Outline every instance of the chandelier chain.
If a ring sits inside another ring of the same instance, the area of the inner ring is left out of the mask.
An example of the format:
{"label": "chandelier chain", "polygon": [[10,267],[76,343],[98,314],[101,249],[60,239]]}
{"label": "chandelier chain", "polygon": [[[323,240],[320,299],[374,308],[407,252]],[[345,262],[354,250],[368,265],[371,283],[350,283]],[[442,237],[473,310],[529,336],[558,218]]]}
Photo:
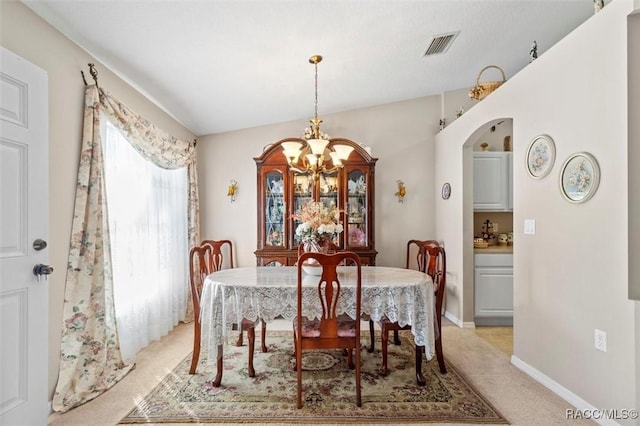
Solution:
{"label": "chandelier chain", "polygon": [[315,62],[314,67],[315,65],[315,114],[314,116],[317,120],[318,116],[318,62]]}

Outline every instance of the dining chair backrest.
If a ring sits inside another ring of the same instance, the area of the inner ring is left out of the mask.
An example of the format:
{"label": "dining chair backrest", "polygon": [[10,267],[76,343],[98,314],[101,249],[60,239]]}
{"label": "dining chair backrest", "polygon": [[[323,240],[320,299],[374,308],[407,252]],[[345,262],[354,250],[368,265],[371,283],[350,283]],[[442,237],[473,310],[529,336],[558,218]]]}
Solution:
{"label": "dining chair backrest", "polygon": [[[322,273],[317,278],[317,292],[322,309],[322,315],[320,319],[320,339],[338,339],[338,323],[341,312],[337,312],[338,300],[342,292],[342,286],[338,275],[337,267],[345,263],[356,265],[355,310],[357,319],[361,316],[361,262],[358,255],[349,251],[343,251],[332,254],[327,254],[312,252],[302,253],[298,260],[298,314],[299,319],[304,316],[302,295],[304,278],[313,280],[317,277],[304,274],[302,264],[309,259],[315,259],[322,267]],[[360,335],[360,321],[355,321],[357,335]],[[299,326],[303,321],[298,321]]]}
{"label": "dining chair backrest", "polygon": [[[423,246],[424,256],[428,265],[426,273],[432,277],[436,299],[436,307],[441,309],[446,285],[446,253],[444,247],[440,246],[425,244]],[[440,312],[437,308],[435,312]]]}
{"label": "dining chair backrest", "polygon": [[[422,272],[428,272],[429,268],[434,265],[428,265],[428,259],[424,250],[424,246],[438,246],[441,244],[436,240],[409,240],[407,244],[406,259],[405,269],[414,268]],[[411,262],[412,254],[415,254],[415,263]]]}
{"label": "dining chair backrest", "polygon": [[189,263],[189,270],[190,284],[194,310],[194,319],[199,322],[200,310],[200,300],[205,278],[210,272],[210,266],[211,248],[208,246],[195,246],[190,250]]}
{"label": "dining chair backrest", "polygon": [[208,263],[210,273],[218,271],[224,268],[234,268],[233,253],[233,246],[231,240],[204,240],[201,245],[202,247],[206,246],[210,248]]}

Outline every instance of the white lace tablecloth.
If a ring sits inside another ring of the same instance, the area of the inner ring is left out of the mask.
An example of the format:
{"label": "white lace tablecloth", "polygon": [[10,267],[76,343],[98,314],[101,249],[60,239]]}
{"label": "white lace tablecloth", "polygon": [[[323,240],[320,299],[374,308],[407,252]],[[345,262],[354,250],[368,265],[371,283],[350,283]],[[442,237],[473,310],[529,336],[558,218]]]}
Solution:
{"label": "white lace tablecloth", "polygon": [[[297,304],[297,266],[283,267],[247,267],[222,270],[207,276],[201,298],[201,327],[203,351],[211,355],[207,359],[212,363],[222,355],[222,347],[234,323],[240,323],[243,318],[257,322],[261,319],[268,322],[280,317],[291,320],[295,317]],[[362,314],[367,314],[373,321],[378,321],[385,315],[392,321],[397,321],[401,326],[410,325],[416,345],[424,346],[427,359],[432,359],[434,352],[434,295],[431,278],[426,274],[415,270],[372,266],[362,266]],[[348,314],[352,318],[356,317],[354,308],[356,272],[355,267],[338,267],[342,291],[338,311]],[[307,317],[321,316],[321,307],[318,301],[317,286],[318,276],[303,276],[303,285],[308,285],[308,291],[303,291],[303,311]]]}

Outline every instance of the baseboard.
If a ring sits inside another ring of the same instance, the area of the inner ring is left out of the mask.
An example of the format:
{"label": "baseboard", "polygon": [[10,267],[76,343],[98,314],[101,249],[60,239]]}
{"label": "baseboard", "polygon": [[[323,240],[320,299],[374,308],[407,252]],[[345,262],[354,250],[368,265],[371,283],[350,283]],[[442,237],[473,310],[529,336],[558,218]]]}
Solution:
{"label": "baseboard", "polygon": [[[589,418],[600,425],[615,426],[621,426],[613,420],[605,418],[596,418],[599,417],[607,417],[600,415],[604,412],[598,409],[552,379],[536,369],[532,367],[514,355],[512,355],[511,362],[515,367],[519,369],[575,407],[578,415],[582,412],[582,418]],[[570,421],[569,417],[567,420]]]}
{"label": "baseboard", "polygon": [[475,329],[475,323],[473,322],[464,322],[458,318],[449,311],[445,310],[444,317],[460,328],[468,328]]}
{"label": "baseboard", "polygon": [[453,323],[457,326],[461,328],[463,327],[462,322],[450,312],[445,310],[444,315],[444,317]]}
{"label": "baseboard", "polygon": [[475,324],[478,326],[513,326],[513,317],[481,317],[475,316]]}
{"label": "baseboard", "polygon": [[464,322],[462,328],[471,329],[475,329],[476,327],[476,326],[475,322]]}

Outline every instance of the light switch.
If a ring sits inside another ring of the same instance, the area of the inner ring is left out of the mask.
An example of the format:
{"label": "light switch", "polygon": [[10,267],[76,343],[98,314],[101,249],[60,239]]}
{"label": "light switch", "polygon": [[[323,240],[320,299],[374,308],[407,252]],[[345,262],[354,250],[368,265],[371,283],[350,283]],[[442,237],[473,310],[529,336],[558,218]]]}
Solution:
{"label": "light switch", "polygon": [[535,235],[536,232],[535,227],[535,220],[533,219],[525,219],[524,222],[524,234],[527,235]]}

